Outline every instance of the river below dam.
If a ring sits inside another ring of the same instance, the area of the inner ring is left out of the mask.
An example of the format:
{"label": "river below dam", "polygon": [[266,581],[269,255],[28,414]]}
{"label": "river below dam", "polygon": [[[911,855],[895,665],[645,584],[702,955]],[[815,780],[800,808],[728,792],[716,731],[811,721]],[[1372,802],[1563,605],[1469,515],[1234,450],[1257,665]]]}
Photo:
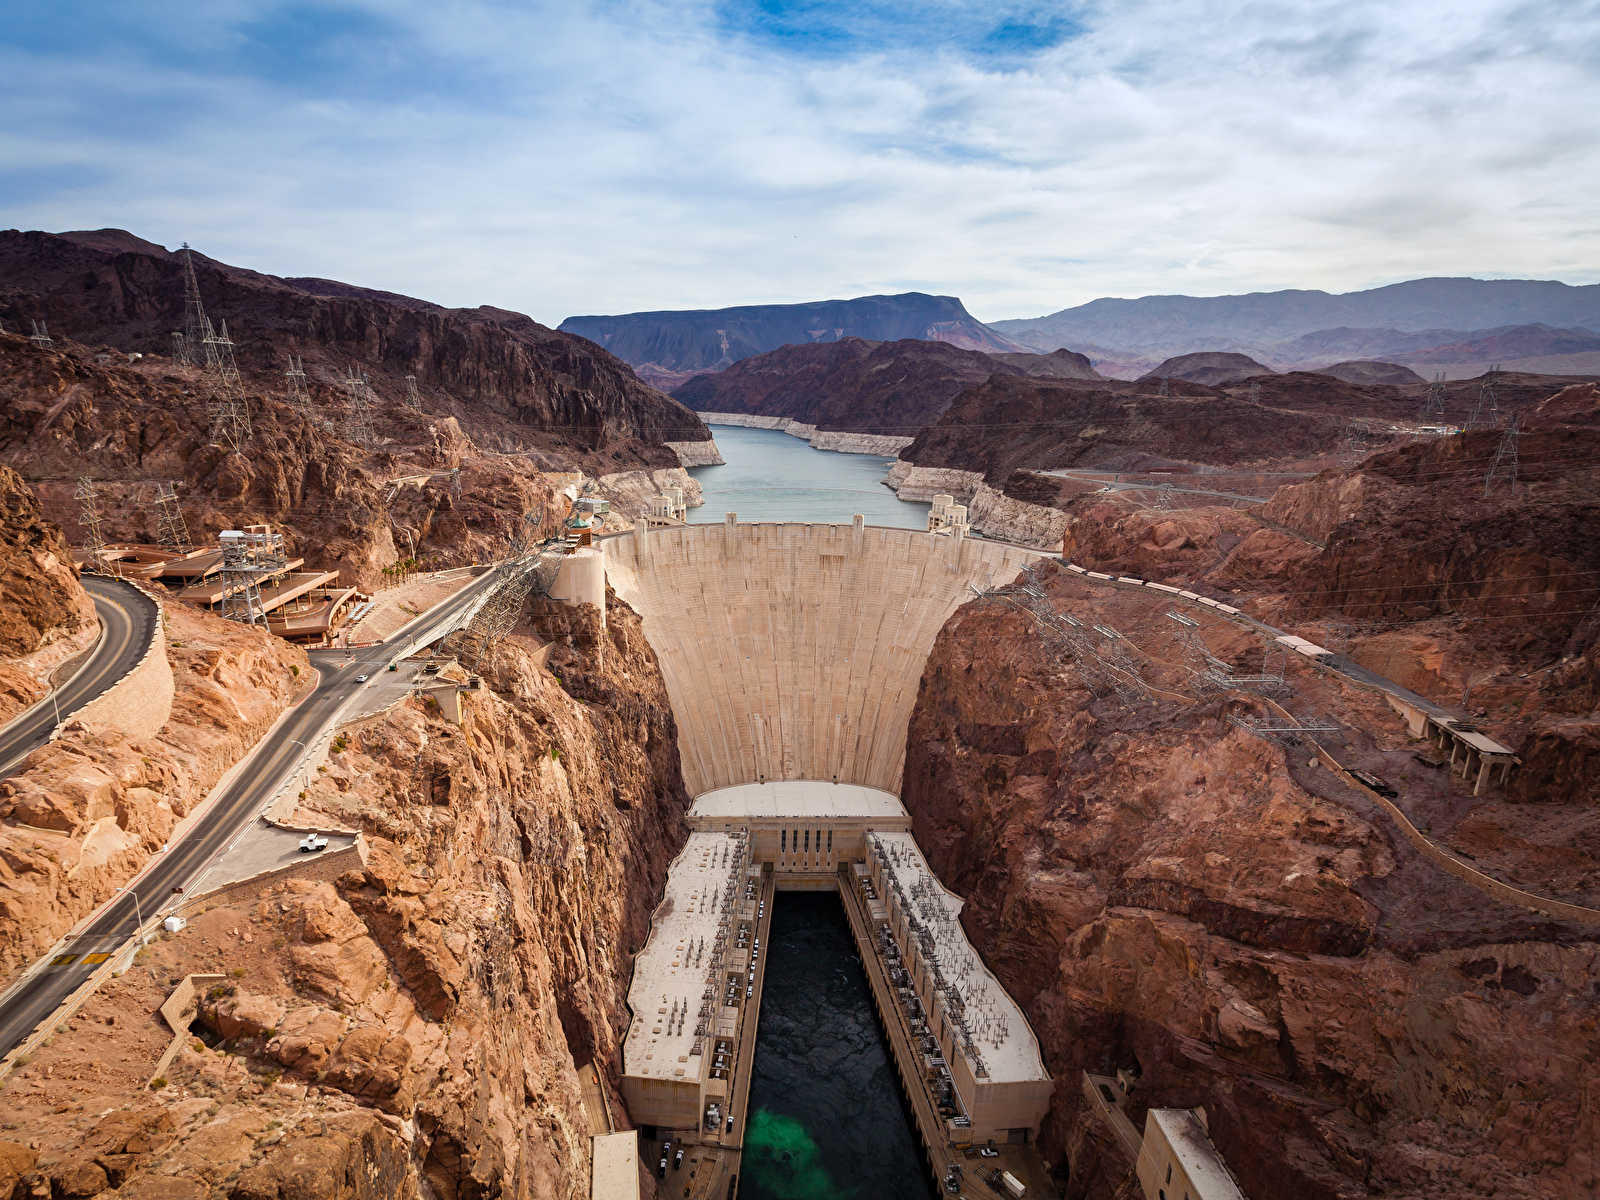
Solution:
{"label": "river below dam", "polygon": [[690,468],[688,473],[702,484],[705,504],[689,511],[690,523],[721,523],[726,512],[737,512],[740,521],[793,521],[848,524],[858,512],[869,525],[925,529],[930,504],[902,501],[881,482],[894,460],[882,455],[850,454],[813,449],[807,442],[776,430],[717,425],[710,427],[727,464]]}
{"label": "river below dam", "polygon": [[841,901],[835,892],[779,892],[775,896],[739,1186],[740,1200],[926,1200],[935,1193],[874,1009],[870,987]]}

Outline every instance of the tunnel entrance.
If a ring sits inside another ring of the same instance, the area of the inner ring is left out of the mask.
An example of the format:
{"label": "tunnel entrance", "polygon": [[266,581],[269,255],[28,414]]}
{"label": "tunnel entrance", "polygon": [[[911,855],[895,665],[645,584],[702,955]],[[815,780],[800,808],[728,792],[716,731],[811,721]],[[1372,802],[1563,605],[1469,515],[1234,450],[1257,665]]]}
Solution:
{"label": "tunnel entrance", "polygon": [[743,1200],[832,1200],[836,1198],[924,1200],[935,1192],[889,1050],[882,1033],[851,928],[836,890],[780,892],[775,895],[763,1000],[757,1037],[739,1191]]}

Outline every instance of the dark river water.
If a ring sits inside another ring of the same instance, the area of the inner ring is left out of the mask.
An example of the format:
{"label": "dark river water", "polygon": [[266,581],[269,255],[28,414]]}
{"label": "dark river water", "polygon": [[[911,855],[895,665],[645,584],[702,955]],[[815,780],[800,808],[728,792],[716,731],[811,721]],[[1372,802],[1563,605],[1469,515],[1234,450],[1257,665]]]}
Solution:
{"label": "dark river water", "polygon": [[778,892],[775,901],[750,1097],[739,1192],[741,1200],[926,1200],[934,1191],[875,1013],[871,993],[840,898],[833,892]]}
{"label": "dark river water", "polygon": [[690,523],[721,523],[726,512],[736,512],[741,521],[798,521],[849,524],[857,513],[864,515],[866,524],[925,529],[930,504],[901,501],[881,482],[894,460],[890,457],[815,450],[807,442],[778,431],[716,425],[710,427],[727,465],[691,468],[688,473],[702,484],[705,506],[689,510]]}

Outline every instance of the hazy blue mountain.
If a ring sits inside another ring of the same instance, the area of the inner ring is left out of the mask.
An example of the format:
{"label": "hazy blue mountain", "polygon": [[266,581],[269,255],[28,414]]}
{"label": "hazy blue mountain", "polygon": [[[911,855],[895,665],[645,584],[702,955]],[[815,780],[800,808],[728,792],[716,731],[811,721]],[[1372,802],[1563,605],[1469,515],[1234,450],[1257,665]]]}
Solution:
{"label": "hazy blue mountain", "polygon": [[992,329],[1041,352],[1090,344],[1111,349],[1171,355],[1202,350],[1257,350],[1282,363],[1281,345],[1312,333],[1428,333],[1422,344],[1350,347],[1329,336],[1324,353],[1347,357],[1394,354],[1470,339],[1463,331],[1485,331],[1496,327],[1541,324],[1559,328],[1600,326],[1600,285],[1574,286],[1552,281],[1430,278],[1347,294],[1294,290],[1217,297],[1151,296],[1135,299],[1100,299],[1043,317],[992,322]]}
{"label": "hazy blue mountain", "polygon": [[970,315],[958,298],[911,292],[893,296],[877,296],[786,305],[757,305],[721,309],[647,312],[610,316],[573,316],[562,322],[560,330],[588,338],[634,366],[662,372],[692,372],[722,369],[742,359],[786,345],[838,341],[851,336],[877,342],[910,339],[945,342],[968,350],[1014,352],[1028,349],[997,335]]}

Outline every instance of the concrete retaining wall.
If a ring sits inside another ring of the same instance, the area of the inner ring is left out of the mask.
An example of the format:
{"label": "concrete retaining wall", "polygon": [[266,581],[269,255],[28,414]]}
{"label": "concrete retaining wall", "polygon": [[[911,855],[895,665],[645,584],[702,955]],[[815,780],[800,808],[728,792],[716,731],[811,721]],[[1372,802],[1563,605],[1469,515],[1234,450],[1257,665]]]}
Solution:
{"label": "concrete retaining wall", "polygon": [[746,525],[726,524],[664,528],[604,540],[609,583],[642,616],[644,632],[659,657],[677,720],[685,781],[691,796],[720,787],[766,780],[813,779],[858,784],[898,793],[905,752],[905,735],[925,662],[939,629],[958,606],[973,597],[969,585],[1006,584],[1035,556],[1020,549],[902,529],[802,523]]}
{"label": "concrete retaining wall", "polygon": [[167,653],[160,600],[145,588],[138,587],[139,591],[156,603],[157,613],[150,645],[137,664],[103,694],[76,710],[69,719],[79,721],[96,733],[120,732],[133,741],[153,737],[169,721],[175,690],[175,683]]}
{"label": "concrete retaining wall", "polygon": [[348,871],[364,869],[369,851],[365,838],[359,835],[355,843],[345,849],[307,856],[305,860],[253,876],[189,898],[181,907],[173,910],[178,915],[186,915],[198,907],[211,907],[264,897],[278,885],[289,879],[304,879],[319,882],[332,882]]}
{"label": "concrete retaining wall", "polygon": [[842,431],[819,431],[815,425],[797,421],[791,418],[731,413],[706,412],[698,414],[708,424],[775,430],[808,441],[814,448],[847,453],[877,454],[892,456],[915,440],[912,436],[887,435]]}

